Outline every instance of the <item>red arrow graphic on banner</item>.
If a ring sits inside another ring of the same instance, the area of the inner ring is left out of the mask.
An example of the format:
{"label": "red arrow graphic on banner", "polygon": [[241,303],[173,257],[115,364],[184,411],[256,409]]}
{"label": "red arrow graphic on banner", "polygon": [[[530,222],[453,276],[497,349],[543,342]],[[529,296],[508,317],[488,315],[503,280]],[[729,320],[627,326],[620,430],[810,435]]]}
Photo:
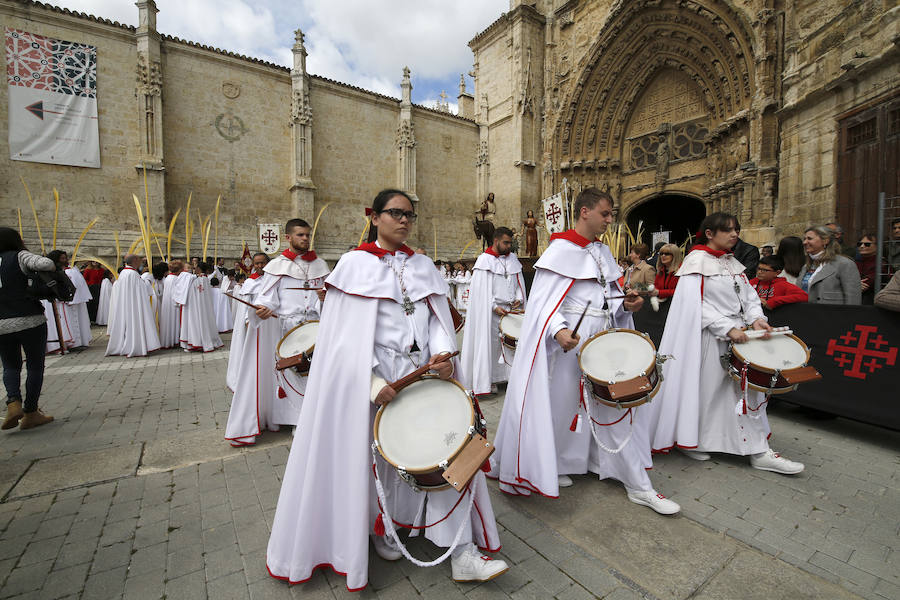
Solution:
{"label": "red arrow graphic on banner", "polygon": [[[40,119],[43,120],[45,113],[63,115],[67,113],[60,111],[54,111],[43,108],[43,101],[39,101],[25,107],[26,109]],[[96,117],[89,115],[84,115],[70,114],[69,117],[79,117],[92,119],[96,119]]]}

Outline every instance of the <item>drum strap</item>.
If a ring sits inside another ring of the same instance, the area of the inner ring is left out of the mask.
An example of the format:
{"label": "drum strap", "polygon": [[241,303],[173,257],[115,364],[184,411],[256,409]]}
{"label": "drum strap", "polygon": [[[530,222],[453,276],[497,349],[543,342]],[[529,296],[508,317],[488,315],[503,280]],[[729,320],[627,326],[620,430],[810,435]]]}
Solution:
{"label": "drum strap", "polygon": [[[584,376],[582,376],[580,383],[581,401],[588,418],[588,423],[593,438],[596,444],[603,450],[614,455],[620,453],[628,444],[631,440],[633,435],[633,423],[634,407],[629,408],[628,410],[621,418],[614,422],[606,424],[599,423],[591,417],[590,406],[593,399],[590,396],[589,390],[590,384],[586,384]],[[606,446],[599,438],[594,425],[606,426],[610,426],[620,422],[629,414],[631,417],[629,422],[630,426],[628,436],[618,448],[612,449]]]}
{"label": "drum strap", "polygon": [[[394,526],[395,522],[387,511],[387,503],[383,487],[377,471],[377,447],[374,442],[372,446],[373,464],[373,471],[379,504],[383,517],[382,522],[385,530],[385,534],[390,536],[398,546],[402,554],[412,563],[420,567],[430,567],[441,563],[451,556],[453,552],[459,544],[465,526],[471,526],[470,519],[466,518],[461,519],[458,529],[450,546],[443,555],[430,562],[423,562],[413,557],[400,539]],[[469,483],[465,491],[470,495],[466,514],[470,516],[474,503],[474,493]],[[460,499],[446,516],[432,525],[437,524],[449,517],[462,500],[463,494],[460,494]]]}
{"label": "drum strap", "polygon": [[740,373],[740,384],[741,394],[735,407],[735,413],[739,416],[748,416],[754,419],[758,419],[761,414],[748,414],[751,413],[758,413],[761,409],[769,400],[769,395],[766,395],[765,399],[754,408],[748,405],[748,387],[747,379],[749,367],[749,363],[744,363]]}

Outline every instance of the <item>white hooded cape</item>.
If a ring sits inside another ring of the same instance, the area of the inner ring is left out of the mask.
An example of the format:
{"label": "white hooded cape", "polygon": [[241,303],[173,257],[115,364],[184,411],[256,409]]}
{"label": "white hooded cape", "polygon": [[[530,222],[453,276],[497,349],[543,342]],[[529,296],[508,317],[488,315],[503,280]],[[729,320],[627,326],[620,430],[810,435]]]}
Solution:
{"label": "white hooded cape", "polygon": [[121,272],[112,289],[110,304],[108,332],[109,340],[106,355],[145,356],[149,353],[160,348],[160,344],[154,311],[151,307],[150,296],[153,292],[134,268],[126,267]]}
{"label": "white hooded cape", "polygon": [[174,296],[176,284],[180,276],[170,273],[163,279],[163,285],[162,296],[159,302],[159,321],[160,341],[163,348],[170,348],[179,345],[180,324],[179,317],[179,308],[174,301]]}
{"label": "white hooded cape", "polygon": [[[599,449],[593,441],[586,416],[579,408],[581,397],[577,349],[564,354],[553,336],[563,326],[573,329],[580,315],[561,312],[577,295],[579,304],[591,299],[593,309],[602,308],[603,298],[598,280],[598,265],[584,247],[567,239],[555,239],[535,265],[536,273],[523,326],[511,372],[501,419],[495,440],[496,451],[492,457],[490,477],[499,479],[501,491],[518,495],[538,494],[558,498],[558,475],[594,472],[602,478],[616,478],[632,489],[653,489],[644,470],[652,465],[645,420],[638,410],[624,419],[625,411],[591,402],[591,417],[599,423],[595,427],[599,439],[609,448],[618,448],[630,434],[632,438],[620,453],[613,455]],[[617,280],[621,274],[608,248],[598,244],[607,286],[606,295],[622,296],[622,290]],[[633,320],[620,299],[608,300],[613,327],[633,328]],[[605,329],[605,318],[587,316],[578,332],[582,345],[595,332]],[[570,431],[576,414],[582,414],[583,422],[580,430]]]}
{"label": "white hooded cape", "polygon": [[[249,314],[251,310],[249,306],[227,297],[225,298],[233,302],[235,316],[233,325],[228,366],[226,372],[226,385],[231,392],[235,392],[241,366],[243,351],[243,345],[249,332],[248,323]],[[231,295],[253,303],[257,292],[256,287],[261,278],[248,278],[244,284],[233,289]],[[277,319],[272,320],[277,324]]]}
{"label": "white hooded cape", "polygon": [[80,270],[74,267],[69,267],[65,271],[75,287],[76,292],[73,298],[67,305],[66,317],[73,338],[72,347],[88,346],[92,338],[90,319],[86,304],[93,298]]}
{"label": "white hooded cape", "polygon": [[[371,452],[375,407],[370,401],[373,365],[377,363],[374,345],[377,310],[381,301],[402,302],[398,284],[384,263],[368,252],[356,251],[345,254],[326,281],[328,292],[322,311],[317,344],[299,422],[288,460],[267,551],[267,565],[271,576],[298,584],[309,579],[315,569],[326,566],[347,577],[346,586],[353,592],[367,586],[369,540],[377,514]],[[452,321],[446,299],[447,286],[427,256],[412,255],[405,276],[410,299],[436,314],[448,340],[454,339]],[[499,541],[484,475],[479,472],[470,484],[476,498],[471,517],[473,541],[481,547],[499,550]],[[379,471],[391,503],[409,504],[423,501],[424,493],[415,494],[394,472],[382,465]],[[462,517],[459,510],[441,524],[426,529],[426,537],[439,544],[448,545]],[[459,497],[453,489],[430,493],[426,521],[433,523],[433,511],[448,513],[444,503]],[[403,512],[395,507],[394,519]]]}
{"label": "white hooded cape", "polygon": [[[736,415],[735,407],[741,394],[739,386],[722,367],[720,357],[727,349],[728,343],[720,339],[731,327],[742,327],[743,323],[727,307],[734,299],[733,287],[736,280],[740,288],[748,323],[764,316],[758,296],[742,274],[745,268],[731,253],[717,258],[702,250],[694,250],[685,259],[677,274],[680,278],[673,298],[659,350],[660,354],[674,356],[675,360],[666,362],[663,367],[664,380],[651,407],[649,422],[653,452],[667,452],[674,447],[745,455],[766,451],[770,430],[761,393],[748,389],[747,404],[752,409],[748,415]],[[731,274],[741,274],[735,279]]]}
{"label": "white hooded cape", "polygon": [[181,305],[181,316],[180,341],[182,347],[188,350],[210,352],[223,345],[217,331],[208,278],[204,275],[198,276],[190,275],[190,279],[182,279],[183,272],[176,281],[174,301]]}
{"label": "white hooded cape", "polygon": [[109,306],[113,282],[108,278],[104,277],[101,283],[98,304],[96,323],[98,325],[108,325],[109,310]]}
{"label": "white hooded cape", "polygon": [[[60,351],[59,340],[59,336],[57,332],[56,325],[51,302],[47,300],[41,300],[47,322],[48,330],[48,335],[46,347],[46,353],[54,353]],[[67,349],[73,347],[74,343],[74,336],[72,332],[72,328],[69,324],[69,315],[72,311],[71,307],[64,302],[57,301],[56,306],[65,345]]]}
{"label": "white hooded cape", "polygon": [[[509,366],[513,361],[514,351],[502,347],[499,337],[499,325],[500,317],[494,313],[494,277],[514,277],[518,289],[516,295],[522,302],[522,309],[525,308],[526,295],[521,263],[513,253],[502,259],[485,252],[480,255],[475,264],[469,289],[469,299],[460,358],[461,368],[460,381],[478,395],[489,394],[492,382],[507,381],[509,373]],[[501,260],[506,261],[506,271],[503,270]]]}

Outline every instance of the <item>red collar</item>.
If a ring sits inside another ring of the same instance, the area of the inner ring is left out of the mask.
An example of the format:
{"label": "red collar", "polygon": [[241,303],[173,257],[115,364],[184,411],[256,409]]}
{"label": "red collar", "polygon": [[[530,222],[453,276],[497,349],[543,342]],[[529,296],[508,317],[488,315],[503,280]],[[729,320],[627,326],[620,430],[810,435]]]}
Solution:
{"label": "red collar", "polygon": [[261,274],[257,272],[253,272],[247,277],[250,279],[254,279],[254,280],[262,276],[261,275]]}
{"label": "red collar", "polygon": [[132,267],[127,265],[123,267],[125,268],[124,269],[136,270],[135,271],[137,270]]}
{"label": "red collar", "polygon": [[705,245],[701,244],[696,244],[693,249],[696,250],[700,250],[708,253],[715,257],[721,257],[726,254],[732,254],[734,251],[720,250],[715,250]]}
{"label": "red collar", "polygon": [[[374,242],[361,244],[356,250],[360,250],[368,252],[380,258],[389,254],[394,256],[395,252],[384,249],[380,247]],[[415,253],[413,250],[404,244],[397,250],[411,256]]]}
{"label": "red collar", "polygon": [[498,258],[500,257],[498,253],[494,250],[492,246],[490,246],[486,248],[485,253]]}
{"label": "red collar", "polygon": [[299,256],[303,260],[307,262],[311,262],[317,258],[316,254],[313,250],[308,251],[302,255],[299,255],[290,248],[286,248],[281,254],[292,261]]}
{"label": "red collar", "polygon": [[550,240],[551,242],[557,239],[562,239],[573,243],[584,248],[592,241],[582,236],[574,229],[570,229],[560,233],[555,233],[551,235]]}

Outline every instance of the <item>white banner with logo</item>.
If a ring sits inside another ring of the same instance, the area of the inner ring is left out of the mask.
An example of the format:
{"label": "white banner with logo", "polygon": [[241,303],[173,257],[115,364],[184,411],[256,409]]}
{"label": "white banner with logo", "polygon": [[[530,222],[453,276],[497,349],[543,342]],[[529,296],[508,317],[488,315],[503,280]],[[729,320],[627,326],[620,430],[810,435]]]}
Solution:
{"label": "white banner with logo", "polygon": [[6,54],[8,89],[8,114],[10,158],[14,160],[96,168],[100,168],[100,153],[97,105],[97,52],[94,46],[54,39],[6,27]]}
{"label": "white banner with logo", "polygon": [[281,230],[279,224],[259,224],[259,230],[258,239],[260,251],[270,255],[279,251],[281,243]]}
{"label": "white banner with logo", "polygon": [[566,229],[566,209],[562,192],[547,198],[542,201],[543,208],[544,222],[546,228],[550,234],[562,232]]}

